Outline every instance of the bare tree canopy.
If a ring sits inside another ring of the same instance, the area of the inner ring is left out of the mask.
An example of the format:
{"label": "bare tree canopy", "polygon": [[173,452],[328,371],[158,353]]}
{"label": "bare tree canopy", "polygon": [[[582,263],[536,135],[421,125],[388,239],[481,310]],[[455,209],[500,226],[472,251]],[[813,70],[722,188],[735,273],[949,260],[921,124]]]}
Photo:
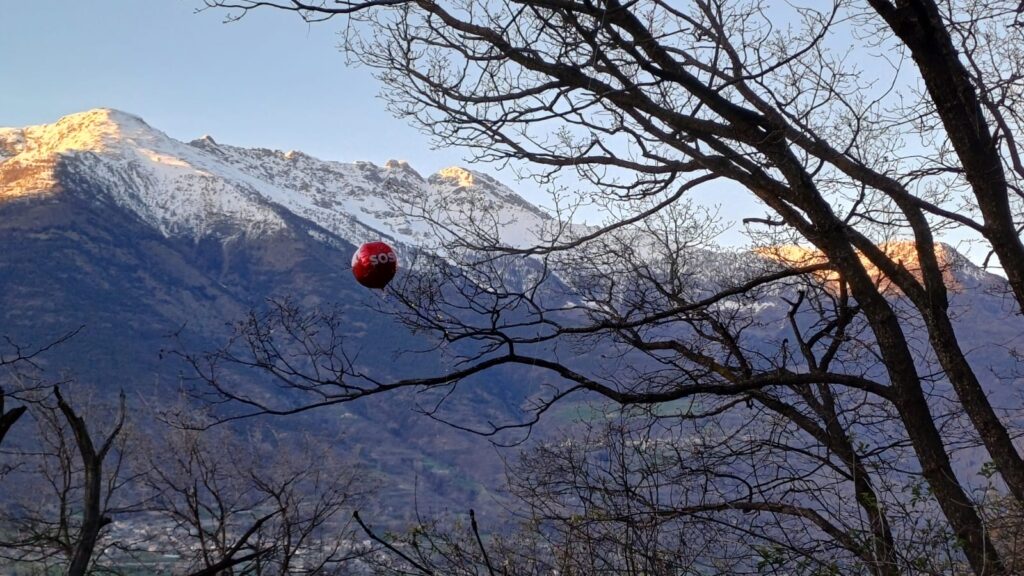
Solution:
{"label": "bare tree canopy", "polygon": [[130,408],[121,394],[116,407],[103,405],[88,388],[78,387],[73,394],[54,386],[51,395],[33,391],[26,408],[30,423],[19,427],[0,457],[4,494],[0,509],[0,564],[6,572],[33,574],[56,572],[77,575],[126,572],[143,565],[146,570],[197,576],[219,574],[339,574],[369,550],[354,539],[346,512],[373,489],[364,476],[334,455],[331,446],[312,437],[288,438],[250,428],[248,435],[224,427],[202,433],[156,425],[137,427],[137,421],[153,415],[135,405]]}
{"label": "bare tree canopy", "polygon": [[[737,512],[787,551],[771,558],[789,572],[812,573],[834,552],[813,544],[824,538],[847,553],[837,571],[887,574],[973,570],[977,574],[1007,574],[1013,570],[980,512],[971,483],[953,468],[952,445],[982,445],[1011,499],[1024,503],[1024,463],[1013,442],[1013,423],[994,406],[952,320],[950,274],[959,264],[938,239],[964,238],[1002,270],[1015,314],[1024,306],[1023,166],[1016,138],[1024,102],[1024,17],[1018,1],[838,0],[797,4],[754,0],[632,1],[605,0],[383,1],[362,2],[206,0],[235,20],[254,9],[279,8],[311,21],[345,18],[344,47],[355,59],[376,70],[391,110],[433,135],[439,145],[462,147],[474,160],[510,166],[545,184],[567,174],[585,183],[578,194],[556,189],[562,218],[580,204],[598,204],[612,215],[600,228],[580,228],[555,217],[533,247],[501,244],[488,218],[447,221],[436,207],[408,207],[435,222],[443,249],[436,260],[425,257],[393,292],[410,327],[434,333],[454,359],[450,373],[383,382],[345,353],[334,330],[338,317],[308,315],[284,305],[239,327],[238,336],[223,352],[190,359],[217,394],[245,402],[257,412],[286,413],[404,387],[432,388],[449,393],[470,376],[510,365],[553,387],[533,400],[533,419],[574,391],[592,391],[620,405],[656,407],[689,401],[670,427],[698,421],[704,444],[674,461],[675,477],[645,514],[709,518],[742,542]],[[687,203],[689,192],[729,184],[743,188],[766,212],[745,222],[754,250],[727,261],[713,259],[714,217]],[[272,406],[219,383],[217,368],[227,362],[268,371],[285,386],[309,393],[294,406]],[[772,296],[788,303],[777,319],[787,337],[767,341],[750,314],[750,304]],[[948,530],[950,563],[907,552]],[[713,459],[706,469],[687,471],[694,454]],[[575,362],[584,354],[620,362]]]}

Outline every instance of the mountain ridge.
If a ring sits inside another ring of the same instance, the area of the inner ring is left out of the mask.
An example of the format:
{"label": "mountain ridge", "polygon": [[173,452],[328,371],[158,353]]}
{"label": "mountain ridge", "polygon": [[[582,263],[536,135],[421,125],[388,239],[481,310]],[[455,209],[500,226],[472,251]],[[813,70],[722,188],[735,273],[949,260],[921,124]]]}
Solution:
{"label": "mountain ridge", "polygon": [[201,237],[221,222],[240,224],[250,234],[272,233],[285,225],[274,209],[281,206],[357,244],[363,239],[377,235],[402,244],[424,243],[431,231],[413,216],[451,196],[464,203],[480,202],[510,215],[521,225],[513,229],[504,225],[502,241],[514,245],[532,244],[547,215],[490,176],[460,167],[449,167],[425,179],[404,161],[388,161],[383,167],[362,161],[351,163],[321,160],[301,152],[237,147],[217,142],[210,135],[187,143],[174,140],[133,114],[102,108],[66,116],[54,123],[22,128],[0,128],[0,200],[60,192],[60,184],[55,174],[60,164],[111,191],[120,205],[128,207],[167,236]]}
{"label": "mountain ridge", "polygon": [[[343,162],[320,159],[300,151],[240,147],[220,142],[208,134],[186,143],[170,137],[137,115],[111,108],[97,108],[64,116],[53,123],[16,128],[0,126],[0,201],[62,192],[58,170],[86,177],[110,191],[128,186],[140,189],[140,194],[114,194],[114,200],[131,210],[166,236],[200,238],[221,223],[238,226],[247,234],[276,233],[287,226],[278,213],[281,207],[355,244],[378,237],[411,247],[431,242],[448,224],[486,226],[485,236],[507,246],[525,248],[551,239],[552,217],[488,174],[453,165],[425,177],[403,160],[388,160],[382,167],[367,161]],[[813,259],[812,251],[800,248],[760,249],[757,254],[782,263]],[[970,270],[972,275],[987,274],[951,246],[940,242],[936,249],[945,263]],[[458,217],[466,222],[425,222],[440,213],[442,218]],[[504,214],[502,221],[477,222],[481,215]]]}

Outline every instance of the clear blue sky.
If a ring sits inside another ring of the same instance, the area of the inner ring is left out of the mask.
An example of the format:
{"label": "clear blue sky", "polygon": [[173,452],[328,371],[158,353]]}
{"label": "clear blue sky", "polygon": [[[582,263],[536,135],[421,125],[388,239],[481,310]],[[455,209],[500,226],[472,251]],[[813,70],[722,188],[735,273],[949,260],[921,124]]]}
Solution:
{"label": "clear blue sky", "polygon": [[322,158],[346,161],[365,160],[381,163],[391,158],[406,159],[424,173],[461,162],[463,155],[457,150],[429,150],[429,139],[387,113],[377,96],[378,86],[367,70],[347,67],[335,33],[342,21],[308,26],[290,14],[260,10],[233,24],[223,24],[224,11],[195,12],[200,0],[97,0],[62,2],[50,0],[0,1],[0,126],[18,126],[52,122],[63,115],[97,107],[111,107],[133,113],[177,139],[188,140],[207,134],[223,142],[237,145],[300,150]]}

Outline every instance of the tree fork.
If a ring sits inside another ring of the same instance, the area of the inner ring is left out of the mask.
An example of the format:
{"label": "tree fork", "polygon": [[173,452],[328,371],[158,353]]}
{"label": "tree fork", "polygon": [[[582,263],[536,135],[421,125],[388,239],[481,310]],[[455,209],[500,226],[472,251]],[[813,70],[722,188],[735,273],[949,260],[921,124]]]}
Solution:
{"label": "tree fork", "polygon": [[102,515],[102,505],[101,490],[103,483],[103,461],[121,430],[126,417],[125,394],[121,392],[119,411],[116,425],[104,441],[99,450],[96,450],[91,436],[85,422],[64,399],[58,386],[54,386],[54,393],[61,411],[72,429],[82,462],[85,479],[82,523],[67,572],[68,576],[84,576],[88,571],[90,561],[101,529],[112,521],[111,519]]}

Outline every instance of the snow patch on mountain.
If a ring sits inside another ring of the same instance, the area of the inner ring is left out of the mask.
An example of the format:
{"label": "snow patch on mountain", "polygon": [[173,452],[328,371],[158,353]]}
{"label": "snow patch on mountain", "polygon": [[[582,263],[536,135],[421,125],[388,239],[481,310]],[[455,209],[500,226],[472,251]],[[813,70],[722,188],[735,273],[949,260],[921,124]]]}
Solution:
{"label": "snow patch on mountain", "polygon": [[409,195],[424,194],[422,178],[407,166],[396,162],[382,168],[363,161],[352,164],[319,160],[298,151],[284,152],[260,148],[251,149],[219,144],[208,138],[190,142],[193,148],[218,159],[235,180],[243,180],[256,191],[264,201],[280,206],[353,243],[382,237],[405,243],[418,243],[428,231],[426,225],[416,221],[396,208],[391,197],[400,192]]}

